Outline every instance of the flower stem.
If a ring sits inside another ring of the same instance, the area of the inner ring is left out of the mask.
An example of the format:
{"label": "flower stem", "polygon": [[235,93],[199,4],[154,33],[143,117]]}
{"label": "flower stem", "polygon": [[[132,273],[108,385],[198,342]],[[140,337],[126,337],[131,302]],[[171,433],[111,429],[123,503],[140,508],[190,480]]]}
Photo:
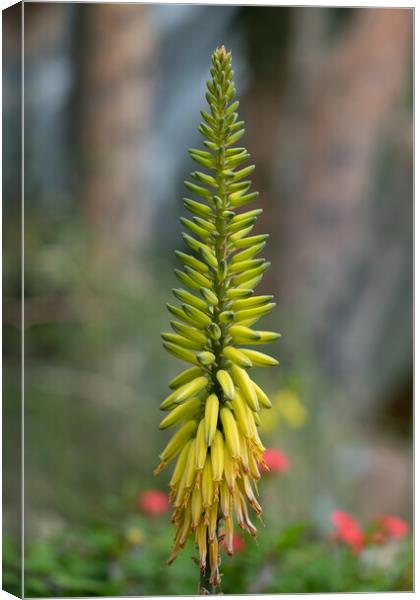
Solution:
{"label": "flower stem", "polygon": [[207,595],[214,594],[213,587],[210,581],[210,571],[209,560],[206,561],[206,566],[205,570],[200,570],[199,595]]}
{"label": "flower stem", "polygon": [[222,593],[220,585],[219,586],[215,586],[211,583],[210,578],[210,563],[207,557],[206,563],[206,567],[204,570],[200,570],[199,595],[216,595]]}
{"label": "flower stem", "polygon": [[[202,572],[200,569],[199,595],[215,595],[222,594],[221,585],[213,585],[210,580],[211,578],[211,573],[209,557],[209,545],[207,540],[207,552],[206,567]],[[218,516],[216,529],[217,533],[217,537],[220,543],[220,531],[221,519],[220,515]]]}

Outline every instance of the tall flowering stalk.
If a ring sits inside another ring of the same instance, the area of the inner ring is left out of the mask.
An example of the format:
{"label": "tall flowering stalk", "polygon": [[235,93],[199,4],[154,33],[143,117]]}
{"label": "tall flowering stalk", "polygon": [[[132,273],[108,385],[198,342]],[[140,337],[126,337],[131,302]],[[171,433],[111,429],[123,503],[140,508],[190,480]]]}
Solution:
{"label": "tall flowering stalk", "polygon": [[272,342],[280,336],[276,332],[252,330],[253,325],[275,306],[270,295],[254,296],[254,290],[270,263],[263,258],[256,258],[265,246],[267,235],[250,235],[261,209],[235,212],[257,198],[258,192],[250,192],[251,181],[246,179],[254,169],[254,165],[244,166],[250,157],[246,149],[235,145],[244,133],[244,122],[238,119],[230,53],[222,46],[212,54],[211,80],[207,82],[206,97],[210,111],[203,111],[199,131],[204,137],[205,150],[189,149],[190,157],[206,170],[190,173],[194,182],[185,182],[187,189],[200,199],[184,198],[184,204],[193,217],[180,219],[188,231],[182,235],[191,253],[175,251],[184,269],[174,271],[184,287],[172,290],[180,305],[167,304],[168,310],[176,320],[170,322],[174,332],[162,334],[164,347],[176,357],[193,365],[176,376],[168,385],[173,391],[159,407],[168,413],[159,425],[161,429],[181,425],[160,455],[161,461],[155,472],[159,473],[172,459],[177,458],[170,485],[174,510],[172,520],[177,529],[169,564],[173,561],[192,533],[199,551],[199,566],[202,571],[200,593],[214,592],[220,584],[219,563],[219,542],[224,539],[228,554],[233,555],[234,514],[239,527],[247,530],[254,538],[256,529],[250,518],[248,505],[260,517],[263,511],[256,497],[261,465],[266,468],[263,458],[264,447],[257,432],[260,408],[271,408],[271,402],[262,389],[250,378],[248,371],[252,366],[266,367],[278,364],[274,358],[246,346]]}

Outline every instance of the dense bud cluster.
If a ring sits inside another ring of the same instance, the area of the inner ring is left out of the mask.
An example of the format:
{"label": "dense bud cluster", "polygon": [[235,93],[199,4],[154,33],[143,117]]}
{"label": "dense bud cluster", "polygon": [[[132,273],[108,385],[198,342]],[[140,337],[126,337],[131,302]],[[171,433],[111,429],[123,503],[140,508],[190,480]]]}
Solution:
{"label": "dense bud cluster", "polygon": [[253,325],[273,308],[272,296],[253,294],[269,264],[265,259],[257,257],[264,247],[267,235],[250,235],[261,209],[235,212],[257,198],[258,194],[250,191],[251,183],[247,178],[255,168],[251,165],[244,166],[250,157],[245,148],[234,146],[244,133],[244,122],[238,120],[231,56],[222,45],[213,53],[211,75],[206,96],[210,112],[203,111],[199,130],[205,138],[204,150],[190,149],[190,157],[206,170],[191,172],[192,182],[185,182],[186,188],[200,199],[184,198],[184,204],[192,216],[180,220],[189,232],[182,235],[192,253],[176,252],[183,268],[174,272],[185,288],[174,289],[173,293],[180,305],[167,304],[169,311],[176,320],[171,321],[173,332],[162,334],[164,346],[170,353],[192,365],[173,379],[168,386],[173,390],[159,408],[169,412],[159,425],[161,429],[181,425],[160,455],[161,462],[155,472],[160,472],[172,459],[177,458],[170,484],[174,523],[177,528],[173,550],[168,562],[172,562],[192,531],[199,550],[199,568],[208,571],[211,585],[219,586],[219,541],[224,538],[228,554],[233,554],[234,515],[238,525],[255,537],[256,529],[249,516],[249,505],[259,518],[263,511],[256,497],[264,449],[257,428],[260,422],[259,410],[271,406],[269,398],[251,378],[248,371],[252,366],[267,367],[278,364],[275,358],[246,346],[270,343],[280,337],[277,333],[252,329]]}

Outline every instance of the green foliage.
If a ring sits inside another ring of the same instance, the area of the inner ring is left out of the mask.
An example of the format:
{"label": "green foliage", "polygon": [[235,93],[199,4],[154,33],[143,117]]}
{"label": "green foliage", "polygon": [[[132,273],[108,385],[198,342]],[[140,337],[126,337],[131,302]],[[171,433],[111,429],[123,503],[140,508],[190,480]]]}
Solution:
{"label": "green foliage", "polygon": [[[194,551],[191,541],[175,563],[169,567],[163,563],[173,534],[164,517],[147,518],[129,511],[124,514],[119,510],[103,520],[94,522],[82,528],[67,529],[52,537],[29,542],[26,547],[25,575],[25,595],[31,597],[62,596],[157,595],[185,595],[197,590],[196,567],[192,559]],[[269,526],[255,544],[246,540],[246,547],[237,553],[234,559],[225,558],[222,583],[225,594],[248,593],[303,593],[359,591],[402,591],[412,589],[412,559],[410,538],[395,545],[378,546],[361,555],[355,555],[346,547],[321,540],[307,524],[297,523],[281,531]],[[4,554],[4,583],[11,591],[18,592],[20,567],[18,553],[6,542]]]}

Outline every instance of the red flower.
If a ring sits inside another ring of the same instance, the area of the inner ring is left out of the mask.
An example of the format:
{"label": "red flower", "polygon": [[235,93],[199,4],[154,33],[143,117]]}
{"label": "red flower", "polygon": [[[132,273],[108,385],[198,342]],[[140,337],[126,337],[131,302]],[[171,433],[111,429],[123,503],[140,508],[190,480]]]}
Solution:
{"label": "red flower", "polygon": [[161,515],[167,512],[169,508],[169,500],[168,495],[158,490],[147,490],[139,494],[137,501],[137,503],[139,510],[149,515]]}
{"label": "red flower", "polygon": [[238,534],[234,534],[233,537],[233,548],[235,553],[239,553],[244,551],[246,549],[246,545],[244,540],[242,536]]}
{"label": "red flower", "polygon": [[290,464],[288,456],[283,452],[274,448],[270,448],[265,450],[263,457],[263,461],[271,472],[278,473],[286,472],[290,469]]}
{"label": "red flower", "polygon": [[336,510],[332,512],[331,517],[332,522],[336,529],[334,536],[334,539],[339,540],[350,546],[354,553],[358,553],[363,549],[364,541],[364,535],[362,530],[357,521],[348,514],[343,511]]}
{"label": "red flower", "polygon": [[405,537],[408,533],[409,527],[408,523],[404,520],[398,517],[389,515],[380,515],[377,519],[377,523],[381,532],[386,536],[390,538],[401,538]]}
{"label": "red flower", "polygon": [[[232,544],[234,553],[240,553],[246,550],[246,546],[245,542],[243,538],[240,534],[234,533],[236,534],[233,534]],[[228,547],[227,546],[226,535],[221,542],[222,547],[226,549]]]}

